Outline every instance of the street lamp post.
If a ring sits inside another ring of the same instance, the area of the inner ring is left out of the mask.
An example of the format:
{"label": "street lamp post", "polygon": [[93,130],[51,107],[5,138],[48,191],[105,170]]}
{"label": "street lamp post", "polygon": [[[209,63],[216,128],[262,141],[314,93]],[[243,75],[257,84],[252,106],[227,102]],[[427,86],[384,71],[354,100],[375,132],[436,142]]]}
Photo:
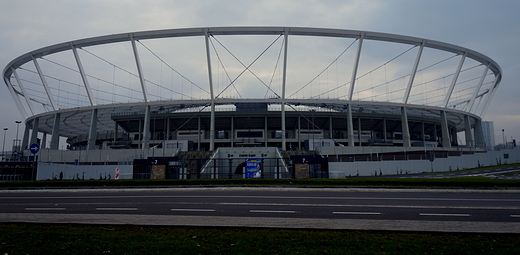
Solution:
{"label": "street lamp post", "polygon": [[18,135],[19,131],[18,133],[19,129],[19,124],[23,121],[18,120],[14,122],[18,125],[17,126],[16,139],[18,147],[20,144],[19,142],[18,144]]}
{"label": "street lamp post", "polygon": [[6,127],[2,130],[4,130],[3,145],[2,156],[2,161],[5,161],[5,145],[6,131],[9,129]]}
{"label": "street lamp post", "polygon": [[23,121],[18,120],[14,122],[17,124],[16,137],[15,141],[16,151],[17,153],[21,148],[21,144],[19,140],[18,141],[19,128],[19,124]]}
{"label": "street lamp post", "polygon": [[504,145],[503,149],[504,148],[508,147],[506,145],[505,139],[505,135],[504,131],[506,130],[502,129],[503,137],[503,147]]}

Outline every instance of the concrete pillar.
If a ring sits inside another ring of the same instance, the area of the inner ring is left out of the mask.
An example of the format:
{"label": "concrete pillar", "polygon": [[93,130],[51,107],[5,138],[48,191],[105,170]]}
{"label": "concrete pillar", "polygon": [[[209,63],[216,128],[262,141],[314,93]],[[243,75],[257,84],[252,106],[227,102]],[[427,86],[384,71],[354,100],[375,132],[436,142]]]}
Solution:
{"label": "concrete pillar", "polygon": [[476,119],[475,121],[474,128],[475,146],[478,148],[485,149],[486,147],[484,140],[484,135],[482,127],[481,120],[480,119]]}
{"label": "concrete pillar", "polygon": [[354,143],[353,124],[352,111],[350,103],[348,106],[347,104],[347,130],[348,142],[348,146],[355,146]]}
{"label": "concrete pillar", "polygon": [[88,141],[87,150],[94,150],[96,145],[97,135],[97,122],[98,120],[97,115],[98,111],[97,109],[93,109],[92,111],[90,125]]}
{"label": "concrete pillar", "polygon": [[472,148],[474,148],[474,143],[473,136],[471,130],[471,126],[470,119],[468,115],[466,115],[464,116],[465,128],[465,135],[466,143],[467,147]]}
{"label": "concrete pillar", "polygon": [[421,138],[423,141],[423,146],[425,146],[425,125],[424,121],[421,121]]}
{"label": "concrete pillar", "polygon": [[264,141],[265,147],[268,147],[268,118],[267,116],[263,117],[265,118],[264,123]]}
{"label": "concrete pillar", "polygon": [[361,117],[358,117],[358,129],[357,127],[358,133],[358,142],[359,146],[362,146],[362,142],[361,139],[362,132]]}
{"label": "concrete pillar", "polygon": [[402,129],[403,143],[403,147],[411,147],[411,143],[409,127],[408,121],[406,108],[405,107],[401,107],[401,113]]}
{"label": "concrete pillar", "polygon": [[197,142],[198,140],[198,149],[196,150],[200,151],[201,149],[201,117],[198,117],[198,133],[197,138],[198,136],[197,140],[198,138]]}
{"label": "concrete pillar", "polygon": [[27,125],[26,123],[25,128],[22,141],[21,148],[22,151],[28,148],[29,136],[30,129],[30,125]]}
{"label": "concrete pillar", "polygon": [[[53,129],[52,134],[50,148],[52,150],[58,150],[59,144],[59,133],[61,118],[60,113],[56,113],[54,117]],[[45,145],[43,145],[42,148],[45,148]]]}
{"label": "concrete pillar", "polygon": [[143,129],[143,135],[141,144],[142,148],[142,155],[144,156],[146,151],[148,150],[150,138],[150,107],[148,104],[145,109],[145,113]]}
{"label": "concrete pillar", "polygon": [[385,141],[386,143],[387,137],[387,131],[386,118],[383,118],[383,141]]}
{"label": "concrete pillar", "polygon": [[40,150],[41,149],[46,149],[47,135],[47,133],[43,133],[41,144]]}
{"label": "concrete pillar", "polygon": [[38,129],[39,123],[39,118],[35,118],[33,121],[32,130],[31,138],[30,140],[30,144],[33,144],[37,142]]}
{"label": "concrete pillar", "polygon": [[334,139],[333,131],[332,122],[332,117],[329,117],[329,139]]}
{"label": "concrete pillar", "polygon": [[139,118],[139,123],[138,138],[139,139],[138,146],[139,149],[142,149],[143,145],[142,147],[142,137],[143,139],[142,130],[143,130],[142,125],[143,121],[140,119]]}
{"label": "concrete pillar", "polygon": [[458,145],[457,132],[456,128],[451,128],[450,131],[451,142],[456,144],[457,145]]}
{"label": "concrete pillar", "polygon": [[436,143],[438,142],[437,126],[438,125],[434,123],[433,126],[433,138]]}
{"label": "concrete pillar", "polygon": [[444,148],[451,148],[451,143],[448,125],[447,120],[446,113],[445,111],[441,111],[440,113],[441,123],[441,128],[442,134],[441,132],[442,138],[442,144]]}
{"label": "concrete pillar", "polygon": [[301,150],[301,141],[300,137],[301,129],[301,118],[299,114],[298,116],[298,128],[296,136],[297,136],[298,146],[298,150]]}
{"label": "concrete pillar", "polygon": [[231,131],[229,136],[230,138],[230,143],[231,143],[230,147],[234,147],[235,134],[234,133],[234,118],[235,117],[231,116]]}
{"label": "concrete pillar", "polygon": [[171,137],[170,134],[170,116],[167,116],[166,121],[166,127],[165,136],[164,140],[171,140],[170,137]]}
{"label": "concrete pillar", "polygon": [[114,133],[113,131],[114,135],[113,142],[115,143],[117,141],[118,133],[118,121],[114,121]]}

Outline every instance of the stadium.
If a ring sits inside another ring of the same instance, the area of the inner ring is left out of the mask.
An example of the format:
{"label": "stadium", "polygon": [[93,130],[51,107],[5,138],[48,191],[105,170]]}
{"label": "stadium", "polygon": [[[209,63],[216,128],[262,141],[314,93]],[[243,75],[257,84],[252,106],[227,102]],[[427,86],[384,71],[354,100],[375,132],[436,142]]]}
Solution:
{"label": "stadium", "polygon": [[[261,178],[338,178],[357,175],[392,174],[419,169],[459,169],[494,164],[501,160],[518,160],[516,154],[506,157],[486,151],[481,121],[500,83],[502,73],[499,65],[489,57],[470,49],[438,41],[395,34],[338,29],[288,27],[208,27],[146,31],[108,35],[66,42],[34,50],[11,61],[3,71],[4,80],[17,108],[26,120],[22,139],[15,141],[11,155],[4,152],[4,161],[37,163],[37,173],[20,177],[29,179],[166,178],[249,178],[249,164],[263,170]],[[39,150],[33,150],[33,144],[39,145]]]}

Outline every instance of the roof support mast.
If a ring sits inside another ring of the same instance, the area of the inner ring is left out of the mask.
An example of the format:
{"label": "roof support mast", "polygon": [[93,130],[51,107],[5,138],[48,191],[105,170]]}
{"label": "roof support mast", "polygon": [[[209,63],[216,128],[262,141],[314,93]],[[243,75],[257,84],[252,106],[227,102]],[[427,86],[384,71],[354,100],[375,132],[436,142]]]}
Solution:
{"label": "roof support mast", "polygon": [[134,55],[137,67],[138,74],[140,79],[140,82],[142,89],[143,96],[145,103],[148,103],[147,92],[146,87],[145,80],[142,69],[140,60],[137,49],[136,45],[135,40],[132,34],[130,34],[131,42]]}
{"label": "roof support mast", "polygon": [[475,101],[477,97],[482,85],[489,70],[490,66],[490,64],[488,64],[485,69],[483,75],[482,75],[480,80],[474,93],[470,100],[469,104],[468,105],[468,112],[471,112],[472,109]]}
{"label": "roof support mast", "polygon": [[351,101],[352,101],[355,83],[357,77],[357,73],[359,64],[360,56],[362,48],[362,45],[364,37],[365,34],[363,32],[360,36],[358,44],[358,48],[354,64],[352,73],[350,85],[349,96],[348,100]]}
{"label": "roof support mast", "polygon": [[87,77],[78,54],[76,47],[71,43],[71,47],[77,64],[83,83],[84,86],[88,96],[91,106],[95,106],[96,104],[94,101],[93,95],[89,84],[87,78]]}
{"label": "roof support mast", "polygon": [[357,76],[357,72],[359,63],[362,46],[363,39],[365,34],[363,32],[360,36],[359,40],[358,49],[355,60],[352,73],[349,92],[347,110],[347,118],[348,146],[355,146],[354,143],[353,122],[352,113],[351,101],[352,102],[354,87]]}
{"label": "roof support mast", "polygon": [[15,69],[11,67],[12,71],[19,86],[22,92],[27,104],[29,108],[31,116],[32,115],[34,115],[34,111],[32,107],[32,104],[28,95],[25,90],[25,88],[21,81],[21,80],[18,75]]}
{"label": "roof support mast", "polygon": [[491,88],[489,89],[492,91],[489,91],[484,105],[481,112],[480,116],[482,116],[484,115],[489,103],[494,95],[498,86],[498,81],[499,81],[501,77],[501,73],[500,73],[495,76],[495,79]]}
{"label": "roof support mast", "polygon": [[406,91],[403,99],[403,103],[406,104],[408,103],[409,96],[411,92],[412,87],[414,82],[414,79],[416,75],[418,67],[422,54],[424,46],[424,40],[421,44],[419,49],[417,55],[410,77]]}
{"label": "roof support mast", "polygon": [[22,104],[20,99],[14,90],[10,81],[10,80],[4,77],[6,83],[9,91],[18,109],[22,115],[25,120],[28,116],[28,115]]}
{"label": "roof support mast", "polygon": [[286,82],[287,60],[288,38],[288,33],[287,29],[285,29],[284,34],[284,58],[283,71],[282,90],[282,94],[281,113],[281,117],[282,123],[281,121],[282,129],[282,150],[286,150],[286,128],[285,107],[285,102]]}
{"label": "roof support mast", "polygon": [[[406,91],[403,98],[403,104],[407,104],[411,91],[417,71],[421,56],[423,51],[424,45],[424,40],[421,44],[419,49],[417,55],[416,59],[414,63]],[[404,105],[401,109],[402,130],[403,140],[403,147],[411,147],[411,140],[408,120],[407,111],[406,107]]]}
{"label": "roof support mast", "polygon": [[467,52],[464,52],[464,54],[462,56],[457,69],[454,75],[452,82],[444,100],[443,106],[447,108],[448,106],[449,101],[452,94],[458,78],[464,63],[465,59],[467,55]]}
{"label": "roof support mast", "polygon": [[211,63],[209,45],[209,33],[208,29],[205,29],[205,41],[206,51],[208,70],[208,75],[210,91],[211,103],[210,127],[210,146],[209,150],[214,152],[215,128],[215,102],[213,86],[212,75]]}
{"label": "roof support mast", "polygon": [[33,55],[33,61],[38,73],[43,85],[45,90],[47,94],[53,110],[58,110],[58,107],[53,96],[53,95],[40,67],[35,57]]}
{"label": "roof support mast", "polygon": [[[141,144],[142,142],[142,148],[141,148],[143,157],[145,155],[145,151],[148,150],[149,144],[150,122],[150,105],[148,104],[148,100],[146,87],[145,80],[142,69],[141,64],[136,45],[135,40],[133,34],[130,34],[130,39],[136,63],[138,73],[140,80],[140,82],[142,89],[143,96],[146,107],[145,108],[145,117],[144,121],[143,134]],[[94,121],[94,119],[91,120]]]}

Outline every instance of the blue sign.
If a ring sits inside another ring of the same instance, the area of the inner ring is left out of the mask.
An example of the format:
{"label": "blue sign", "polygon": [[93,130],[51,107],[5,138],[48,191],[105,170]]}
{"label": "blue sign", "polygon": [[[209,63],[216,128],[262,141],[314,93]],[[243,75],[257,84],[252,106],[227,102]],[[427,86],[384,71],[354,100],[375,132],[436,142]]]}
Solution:
{"label": "blue sign", "polygon": [[262,159],[249,159],[247,160],[246,161],[246,178],[260,178],[262,177],[261,166]]}
{"label": "blue sign", "polygon": [[30,147],[30,152],[33,154],[39,153],[38,152],[40,148],[40,147],[37,143],[33,143]]}

